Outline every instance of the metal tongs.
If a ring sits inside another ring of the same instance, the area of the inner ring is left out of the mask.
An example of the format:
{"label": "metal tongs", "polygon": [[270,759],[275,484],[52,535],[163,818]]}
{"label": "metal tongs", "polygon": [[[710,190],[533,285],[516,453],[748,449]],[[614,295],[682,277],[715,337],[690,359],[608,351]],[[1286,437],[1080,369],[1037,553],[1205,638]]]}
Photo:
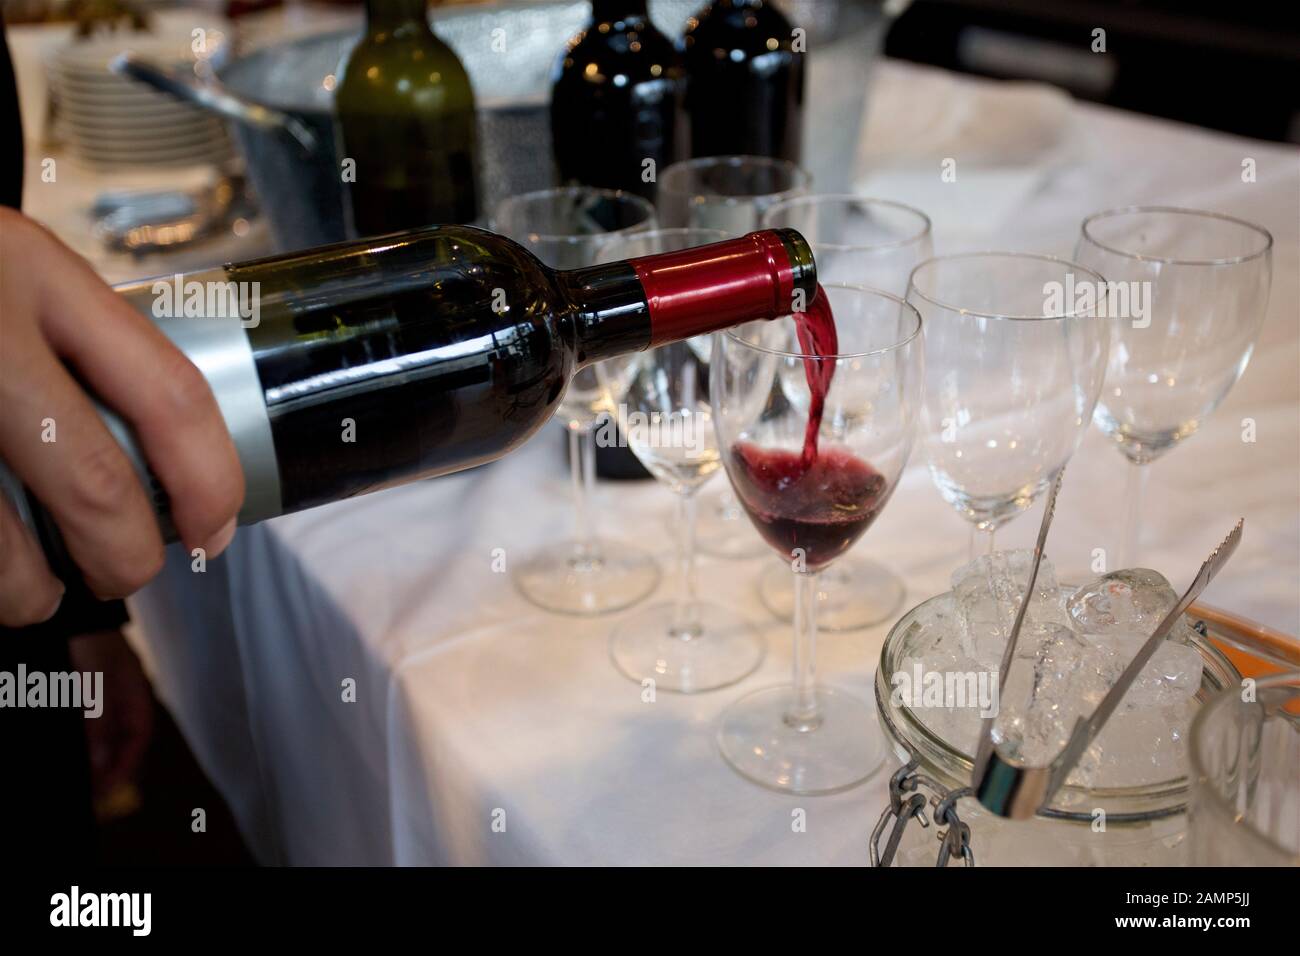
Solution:
{"label": "metal tongs", "polygon": [[[1048,766],[1026,766],[1000,755],[991,738],[995,716],[985,716],[972,777],[974,795],[985,808],[1000,816],[1028,820],[1051,802],[1090,744],[1096,738],[1131,686],[1173,627],[1230,558],[1240,542],[1244,522],[1243,518],[1206,560],[1186,592],[1161,621],[1090,716],[1079,718],[1065,747]],[[1064,472],[1063,468],[1052,485],[1035,547],[1026,591],[1018,610],[999,666],[999,692],[1003,691],[1035,585]]]}

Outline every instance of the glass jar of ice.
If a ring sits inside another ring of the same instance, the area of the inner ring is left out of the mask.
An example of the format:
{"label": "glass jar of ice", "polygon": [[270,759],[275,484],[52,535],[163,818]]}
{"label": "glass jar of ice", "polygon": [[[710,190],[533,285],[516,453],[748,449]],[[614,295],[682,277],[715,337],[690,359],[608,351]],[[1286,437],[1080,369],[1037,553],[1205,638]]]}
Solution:
{"label": "glass jar of ice", "polygon": [[[1165,579],[1155,571],[1134,569],[1113,572],[1080,587],[1058,585],[1050,562],[1044,557],[1005,687],[998,689],[997,669],[1028,578],[1032,552],[1008,551],[981,556],[952,575],[952,589],[913,608],[891,630],[883,647],[875,684],[880,720],[901,760],[918,759],[918,771],[953,789],[968,787],[983,716],[994,715],[994,740],[1003,754],[1031,765],[1048,765],[1061,751],[1077,719],[1089,715],[1178,597]],[[1013,821],[991,815],[970,797],[960,800],[957,811],[970,827],[976,865],[1177,865],[1185,861],[1186,808],[1189,790],[1186,743],[1188,728],[1198,706],[1241,677],[1225,657],[1186,616],[1148,663],[1102,731],[1048,807],[1031,821]],[[934,865],[938,849],[933,830],[910,827],[894,865]]]}

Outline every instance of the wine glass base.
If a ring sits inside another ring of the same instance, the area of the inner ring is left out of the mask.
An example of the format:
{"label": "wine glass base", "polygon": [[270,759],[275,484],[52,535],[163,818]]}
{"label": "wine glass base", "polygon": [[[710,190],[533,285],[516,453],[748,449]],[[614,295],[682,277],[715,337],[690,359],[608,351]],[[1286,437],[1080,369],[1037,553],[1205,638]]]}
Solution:
{"label": "wine glass base", "polygon": [[637,612],[619,623],[611,637],[610,654],[615,668],[634,681],[654,680],[655,689],[684,693],[697,693],[716,689],[735,683],[752,673],[762,661],[765,649],[763,642],[751,623],[737,612],[715,604],[698,604],[696,619],[699,630],[688,639],[673,635],[674,604],[666,603],[653,605]]}
{"label": "wine glass base", "polygon": [[696,538],[698,551],[713,557],[728,558],[751,558],[770,553],[770,547],[760,537],[738,503],[733,498],[730,509],[724,509],[722,495],[712,495],[702,500],[698,509]]}
{"label": "wine glass base", "polygon": [[[905,587],[901,578],[879,562],[847,556],[819,574],[817,621],[819,631],[840,632],[858,630],[891,620],[904,606]],[[761,574],[758,584],[761,602],[779,619],[791,622],[794,611],[794,581],[787,562],[769,564]]]}
{"label": "wine glass base", "polygon": [[570,541],[547,547],[533,554],[514,568],[513,577],[516,587],[529,602],[547,611],[578,616],[596,616],[616,612],[632,606],[649,596],[660,582],[660,568],[649,554],[622,543],[598,542],[595,551],[598,557],[594,559],[581,559],[575,542]]}
{"label": "wine glass base", "polygon": [[849,789],[867,780],[882,764],[886,751],[873,706],[846,692],[818,686],[815,691],[820,720],[811,728],[787,719],[794,701],[794,689],[787,685],[758,690],[729,705],[722,716],[716,736],[723,756],[729,765],[744,777],[774,791],[804,795],[828,794]]}

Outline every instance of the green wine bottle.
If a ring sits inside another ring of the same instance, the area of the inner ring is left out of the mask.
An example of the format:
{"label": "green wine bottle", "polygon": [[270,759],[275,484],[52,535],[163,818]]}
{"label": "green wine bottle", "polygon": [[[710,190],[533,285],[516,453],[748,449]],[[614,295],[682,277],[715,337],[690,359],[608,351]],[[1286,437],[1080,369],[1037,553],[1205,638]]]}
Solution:
{"label": "green wine bottle", "polygon": [[345,61],[336,98],[343,180],[350,198],[351,226],[357,236],[368,236],[437,224],[470,222],[478,216],[475,161],[475,107],[470,81],[458,57],[429,27],[424,0],[365,0],[368,19],[367,33]]}

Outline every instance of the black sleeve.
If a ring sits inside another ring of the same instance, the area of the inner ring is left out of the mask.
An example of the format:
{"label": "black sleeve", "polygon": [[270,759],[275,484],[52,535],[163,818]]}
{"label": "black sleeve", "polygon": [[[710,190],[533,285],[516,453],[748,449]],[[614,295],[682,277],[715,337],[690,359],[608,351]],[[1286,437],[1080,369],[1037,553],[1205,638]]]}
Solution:
{"label": "black sleeve", "polygon": [[[4,830],[6,855],[20,864],[94,861],[95,828],[92,810],[90,768],[81,712],[70,708],[4,708],[0,713],[6,773],[5,785],[0,788],[0,828]],[[127,618],[123,602],[97,602],[82,587],[70,586],[58,613],[46,624],[20,630],[0,629],[0,671],[16,674],[20,666],[32,671],[63,672],[72,670],[67,636],[119,625]],[[23,172],[23,140],[16,93],[0,2],[0,204],[16,208],[20,206]]]}
{"label": "black sleeve", "polygon": [[[24,174],[24,143],[15,82],[5,33],[0,38],[0,204],[15,209],[20,209]],[[4,31],[3,3],[0,3],[0,31]]]}
{"label": "black sleeve", "polygon": [[19,629],[0,628],[0,642],[18,635],[37,637],[52,640],[64,640],[78,635],[119,628],[130,619],[124,602],[119,600],[101,601],[95,598],[80,579],[65,580],[67,590],[56,614],[49,620],[41,624]]}

